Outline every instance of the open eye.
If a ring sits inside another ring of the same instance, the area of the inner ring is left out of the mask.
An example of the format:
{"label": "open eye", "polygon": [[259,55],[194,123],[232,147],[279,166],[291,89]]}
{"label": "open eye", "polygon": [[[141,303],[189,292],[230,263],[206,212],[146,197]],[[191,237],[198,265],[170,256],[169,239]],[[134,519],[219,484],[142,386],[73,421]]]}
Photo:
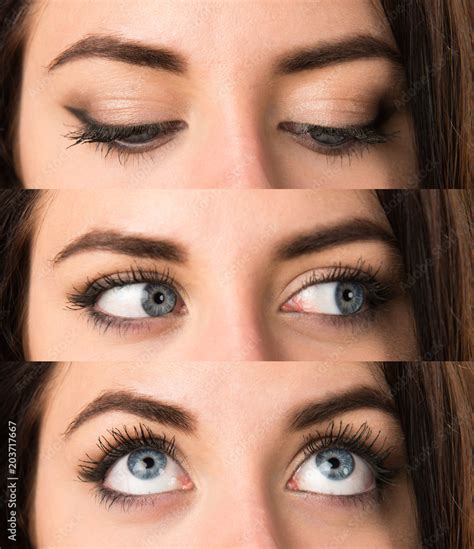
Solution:
{"label": "open eye", "polygon": [[315,313],[331,315],[352,315],[363,311],[367,306],[367,299],[366,290],[363,284],[356,282],[349,282],[331,282],[314,284],[305,288],[291,297],[282,307],[283,312]]}
{"label": "open eye", "polygon": [[181,490],[188,490],[192,488],[192,483],[188,476],[176,461],[164,452],[151,448],[144,447],[131,452],[119,459],[108,471],[103,484],[105,488],[124,494],[136,495],[153,494]]}
{"label": "open eye", "polygon": [[101,294],[95,305],[103,312],[110,315],[127,318],[158,317],[166,315],[174,311],[180,299],[179,295],[169,286],[164,284],[142,283],[134,283],[115,287],[105,291]]}
{"label": "open eye", "polygon": [[366,461],[345,449],[336,447],[323,450],[311,455],[297,470],[288,483],[289,490],[332,495],[349,496],[369,492],[376,488],[376,477]]}

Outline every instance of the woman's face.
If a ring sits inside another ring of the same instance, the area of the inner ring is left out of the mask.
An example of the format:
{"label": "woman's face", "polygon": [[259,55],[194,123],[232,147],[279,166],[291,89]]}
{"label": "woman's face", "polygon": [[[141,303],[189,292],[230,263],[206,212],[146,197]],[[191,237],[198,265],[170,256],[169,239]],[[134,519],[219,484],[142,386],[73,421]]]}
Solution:
{"label": "woman's face", "polygon": [[65,190],[47,194],[38,211],[26,312],[25,353],[30,360],[175,360],[411,360],[418,356],[410,302],[402,284],[403,270],[398,248],[385,215],[373,191],[248,190],[180,191],[79,192]]}
{"label": "woman's face", "polygon": [[406,187],[416,180],[416,159],[404,80],[396,45],[378,0],[338,0],[233,2],[141,0],[139,6],[132,0],[77,0],[69,3],[35,0],[30,13],[19,114],[16,153],[18,171],[26,187],[46,188],[229,187],[274,187],[278,188],[325,187],[365,188]]}
{"label": "woman's face", "polygon": [[413,548],[418,546],[415,514],[408,477],[403,435],[389,392],[378,366],[366,364],[277,363],[207,364],[134,364],[86,364],[58,365],[49,389],[42,424],[33,503],[32,537],[38,547],[132,547],[138,544],[142,547],[342,547]]}

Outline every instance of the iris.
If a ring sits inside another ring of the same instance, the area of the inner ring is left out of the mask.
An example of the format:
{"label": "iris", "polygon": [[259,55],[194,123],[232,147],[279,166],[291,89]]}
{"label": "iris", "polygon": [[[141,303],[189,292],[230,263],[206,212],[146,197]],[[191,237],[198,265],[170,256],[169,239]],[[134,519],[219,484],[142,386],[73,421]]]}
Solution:
{"label": "iris", "polygon": [[319,452],[315,457],[316,465],[321,473],[327,478],[331,480],[343,480],[350,476],[354,470],[355,466],[354,459],[351,453],[343,449],[329,449]]}
{"label": "iris", "polygon": [[341,282],[337,284],[335,295],[336,304],[341,313],[347,315],[357,313],[363,307],[365,299],[365,292],[364,287],[362,284],[354,282]]}
{"label": "iris", "polygon": [[168,286],[161,284],[148,284],[144,287],[141,302],[141,304],[144,310],[148,315],[156,317],[165,315],[171,312],[175,307],[177,299],[176,293]]}
{"label": "iris", "polygon": [[127,461],[128,470],[136,477],[141,480],[148,480],[159,476],[166,467],[167,461],[167,457],[164,453],[151,449],[141,449],[131,452]]}

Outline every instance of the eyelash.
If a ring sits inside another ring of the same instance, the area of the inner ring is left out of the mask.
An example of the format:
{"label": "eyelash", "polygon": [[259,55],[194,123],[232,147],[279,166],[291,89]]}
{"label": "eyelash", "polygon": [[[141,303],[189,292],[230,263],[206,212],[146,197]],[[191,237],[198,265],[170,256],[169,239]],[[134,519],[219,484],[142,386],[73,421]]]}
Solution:
{"label": "eyelash", "polygon": [[[345,155],[350,158],[353,154],[358,153],[362,154],[372,146],[380,144],[385,144],[395,138],[396,133],[388,134],[383,130],[383,126],[390,117],[392,113],[391,111],[381,111],[374,120],[367,124],[341,127],[336,127],[324,126],[300,123],[284,122],[279,125],[279,129],[289,133],[296,139],[302,142],[302,144],[311,150],[327,156],[341,157]],[[340,144],[328,145],[317,141],[311,134],[313,132],[320,135],[324,134],[345,140]],[[303,142],[306,137],[307,141]]]}
{"label": "eyelash", "polygon": [[[105,152],[105,159],[112,153],[117,153],[120,164],[125,164],[131,155],[143,154],[156,148],[155,141],[159,139],[164,141],[159,145],[164,145],[178,132],[186,128],[187,124],[183,121],[168,121],[151,124],[127,125],[112,125],[100,124],[81,109],[66,108],[83,123],[84,127],[69,133],[64,136],[73,141],[71,147],[81,144],[94,143]],[[289,122],[283,122],[279,124],[278,128],[292,135],[305,146],[318,153],[328,156],[341,157],[345,155],[349,157],[358,152],[362,153],[372,146],[389,142],[397,134],[388,134],[382,130],[382,126],[390,116],[391,112],[380,112],[373,121],[366,125],[339,127],[324,126],[309,124]],[[326,134],[332,137],[340,138],[344,140],[341,144],[330,145],[319,142],[310,135],[313,133]],[[142,134],[148,134],[152,140],[139,144],[120,144],[119,141]],[[304,138],[309,136],[309,142],[303,142]]]}
{"label": "eyelash", "polygon": [[[139,331],[143,328],[150,328],[150,319],[146,318],[139,320],[116,317],[95,309],[94,306],[102,293],[111,289],[137,283],[163,284],[169,287],[180,297],[180,293],[176,288],[174,279],[168,271],[146,270],[136,267],[131,267],[128,271],[109,275],[103,275],[99,278],[92,281],[88,280],[84,289],[76,289],[67,296],[67,308],[71,310],[85,310],[93,324],[95,328],[101,328],[105,334],[110,329],[119,329],[122,335],[132,328]],[[389,302],[393,297],[393,289],[387,284],[381,283],[377,278],[378,271],[374,272],[370,266],[365,267],[364,262],[360,259],[356,267],[338,265],[329,272],[319,274],[313,271],[298,289],[288,299],[290,299],[303,290],[313,285],[334,282],[349,282],[362,284],[365,289],[368,302],[368,310],[352,315],[324,315],[326,321],[330,321],[337,326],[357,324],[361,328],[361,320],[374,321],[375,315],[385,303]],[[163,318],[152,320],[164,321]]]}
{"label": "eyelash", "polygon": [[341,421],[338,426],[332,421],[324,432],[317,431],[313,434],[306,437],[304,446],[299,453],[303,452],[304,456],[299,465],[300,466],[310,457],[324,450],[338,447],[357,455],[369,464],[374,474],[377,487],[375,491],[351,496],[334,496],[344,503],[363,503],[369,498],[379,499],[383,494],[383,490],[393,482],[398,470],[387,468],[386,463],[392,453],[393,449],[389,448],[384,449],[384,443],[379,450],[374,449],[381,434],[380,430],[376,436],[365,421],[357,430],[353,424],[345,424]]}
{"label": "eyelash", "polygon": [[138,267],[129,267],[131,268],[127,271],[110,275],[103,275],[99,278],[92,281],[88,280],[84,289],[76,289],[67,296],[67,308],[71,310],[86,310],[95,327],[102,328],[106,332],[111,328],[116,328],[124,332],[133,327],[137,329],[148,326],[149,320],[131,320],[124,318],[115,317],[94,309],[94,307],[100,295],[107,290],[132,284],[148,283],[153,284],[162,284],[169,287],[180,297],[180,292],[176,289],[174,279],[169,270],[163,271],[159,271],[155,269],[145,270]]}
{"label": "eyelash", "polygon": [[[117,428],[107,431],[112,438],[112,442],[103,436],[99,437],[97,445],[104,456],[96,461],[86,453],[86,459],[79,462],[78,480],[85,482],[97,484],[96,493],[99,503],[110,509],[114,504],[120,504],[124,512],[133,505],[144,504],[154,496],[140,496],[120,493],[102,486],[108,472],[113,465],[122,457],[140,448],[151,448],[164,453],[180,464],[177,454],[175,439],[168,439],[165,435],[155,436],[151,429],[140,423],[138,427],[133,427],[131,433],[125,425],[121,430]],[[306,436],[304,446],[299,450],[298,455],[303,451],[304,457],[294,471],[310,457],[324,450],[336,447],[342,448],[355,454],[366,461],[370,466],[375,476],[377,488],[375,493],[371,492],[366,494],[351,496],[332,496],[345,503],[364,503],[368,497],[379,499],[383,494],[383,489],[392,484],[398,470],[386,468],[385,464],[392,452],[392,448],[384,449],[383,444],[379,450],[373,450],[381,434],[380,430],[375,438],[368,424],[364,423],[356,430],[352,424],[344,425],[341,421],[337,428],[335,423],[331,422],[324,433],[318,431],[312,435]]]}
{"label": "eyelash", "polygon": [[358,283],[363,285],[365,290],[368,301],[368,307],[367,311],[350,315],[324,315],[337,325],[357,322],[360,326],[360,321],[364,318],[369,321],[373,321],[375,317],[375,313],[385,304],[392,300],[394,296],[394,290],[391,285],[378,281],[378,275],[379,269],[375,270],[369,265],[365,266],[364,260],[359,260],[356,267],[344,266],[340,264],[332,270],[321,275],[313,271],[298,289],[287,299],[289,300],[305,289],[314,285],[334,282],[343,283]]}
{"label": "eyelash", "polygon": [[[108,125],[97,122],[84,111],[79,109],[67,108],[67,110],[76,116],[84,126],[63,136],[73,141],[71,147],[82,144],[95,143],[100,150],[105,150],[105,159],[112,153],[118,154],[119,162],[124,165],[131,155],[143,154],[157,147],[156,142],[161,139],[160,147],[166,143],[177,133],[187,127],[186,122],[176,120],[150,124],[126,125]],[[131,144],[120,144],[119,140],[123,140],[146,133],[151,139],[143,143]]]}
{"label": "eyelash", "polygon": [[99,437],[97,444],[103,455],[101,459],[95,460],[86,454],[86,459],[80,461],[78,479],[83,482],[87,482],[97,484],[96,494],[100,504],[103,504],[110,509],[114,504],[120,504],[124,510],[141,502],[145,503],[153,496],[139,496],[121,493],[102,486],[108,471],[121,457],[141,448],[152,448],[167,455],[179,463],[174,438],[168,439],[164,434],[158,437],[145,425],[139,423],[138,427],[133,427],[131,433],[125,425],[121,430],[117,428],[108,431],[112,441],[103,436]]}

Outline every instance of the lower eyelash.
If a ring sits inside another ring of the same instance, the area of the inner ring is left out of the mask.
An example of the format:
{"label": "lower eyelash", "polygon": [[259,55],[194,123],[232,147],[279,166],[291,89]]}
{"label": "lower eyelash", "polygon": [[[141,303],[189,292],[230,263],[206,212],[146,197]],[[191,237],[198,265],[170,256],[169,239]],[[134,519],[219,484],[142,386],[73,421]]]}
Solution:
{"label": "lower eyelash", "polygon": [[97,445],[103,455],[100,459],[93,459],[86,453],[86,458],[79,463],[78,481],[97,484],[93,490],[100,505],[105,505],[109,510],[112,506],[120,505],[123,511],[129,510],[132,506],[139,509],[153,504],[157,497],[163,496],[157,494],[137,495],[123,493],[112,490],[102,485],[110,468],[123,456],[142,447],[150,447],[163,452],[179,463],[174,438],[168,439],[165,434],[156,437],[150,428],[142,423],[129,429],[125,426],[120,429],[116,428],[108,431],[111,439],[102,436],[98,438]]}
{"label": "lower eyelash", "polygon": [[154,504],[158,494],[142,495],[135,495],[116,492],[102,486],[97,486],[94,490],[98,503],[105,506],[109,511],[113,506],[120,505],[123,512],[129,511],[132,507],[135,509],[140,509]]}

